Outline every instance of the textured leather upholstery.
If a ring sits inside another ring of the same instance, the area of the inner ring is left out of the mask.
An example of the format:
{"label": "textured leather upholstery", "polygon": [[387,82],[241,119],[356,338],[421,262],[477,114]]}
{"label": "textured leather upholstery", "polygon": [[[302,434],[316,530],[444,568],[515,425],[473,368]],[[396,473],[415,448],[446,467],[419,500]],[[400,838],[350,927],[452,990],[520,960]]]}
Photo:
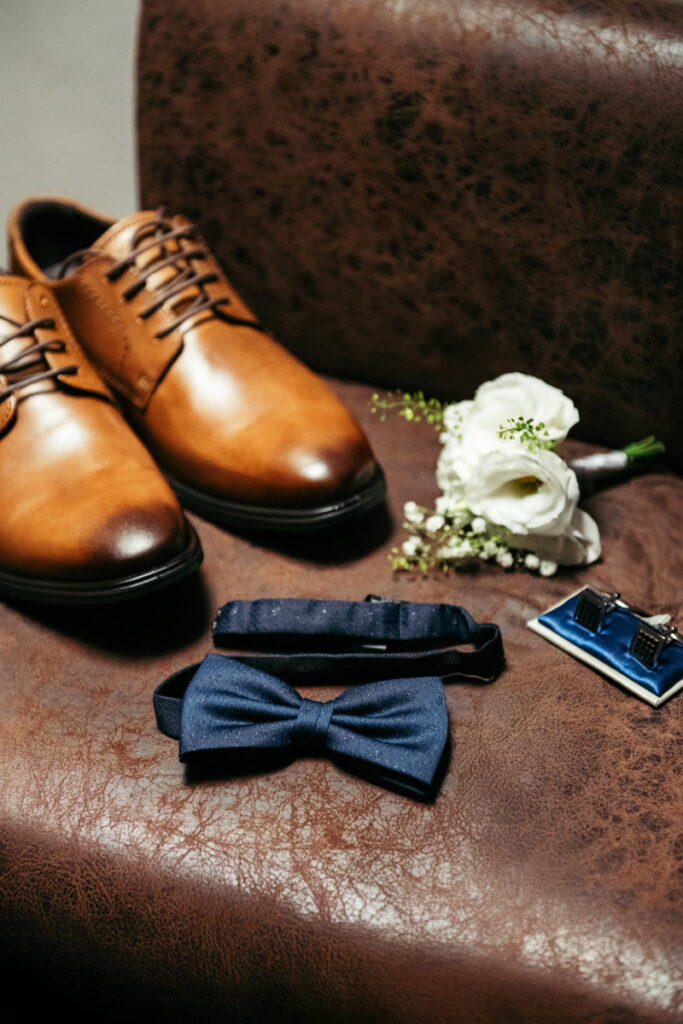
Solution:
{"label": "textured leather upholstery", "polygon": [[[681,558],[677,535],[683,511],[683,481],[658,472],[596,494],[587,506],[603,529],[604,563],[548,580],[494,569],[435,578],[392,574],[386,554],[401,535],[401,502],[433,496],[433,468],[438,442],[431,428],[375,419],[368,411],[369,388],[347,384],[338,390],[365,424],[390,482],[392,522],[381,514],[335,540],[292,539],[280,546],[233,535],[194,519],[206,553],[202,577],[140,606],[83,614],[15,605],[0,608],[3,692],[0,723],[2,865],[0,946],[5,964],[40,965],[39,981],[52,992],[80,999],[92,1019],[347,1023],[353,1021],[406,1024],[554,1021],[677,1022],[683,1014],[681,966],[681,696],[656,710],[627,695],[525,628],[524,621],[586,581],[680,615]],[[274,596],[361,598],[370,592],[408,600],[450,600],[466,606],[478,621],[497,621],[503,632],[508,667],[494,684],[446,684],[453,751],[437,801],[425,806],[345,774],[325,759],[301,760],[279,772],[189,785],[174,743],[155,729],[151,691],[165,676],[207,653],[214,610],[226,599]]]}
{"label": "textured leather upholstery", "polygon": [[141,185],[145,205],[165,201],[196,217],[238,286],[265,322],[313,366],[348,377],[466,398],[491,372],[518,369],[534,372],[581,398],[583,437],[621,445],[625,419],[637,436],[665,420],[672,454],[680,469],[683,434],[680,340],[683,329],[683,5],[666,0],[373,0],[260,0],[148,0],[143,4],[139,91]]}
{"label": "textured leather upholstery", "polygon": [[[206,554],[201,576],[143,605],[78,614],[17,604],[0,606],[3,699],[0,708],[0,943],[6,989],[19,982],[27,1012],[67,998],[86,1020],[435,1024],[563,1022],[675,1024],[683,1019],[681,750],[683,696],[655,711],[528,631],[524,621],[585,582],[681,618],[683,481],[671,473],[653,472],[596,494],[586,506],[602,528],[602,563],[550,579],[493,569],[426,577],[392,574],[386,556],[402,536],[402,502],[433,499],[437,437],[429,428],[369,414],[370,385],[337,384],[337,390],[363,423],[388,477],[390,509],[334,537],[270,539],[230,534],[194,518]],[[304,355],[343,374],[461,394],[503,369],[525,368],[566,386],[595,440],[621,442],[653,429],[681,439],[676,366],[680,309],[680,87],[674,88],[683,37],[683,7],[675,3],[538,4],[265,1],[145,0],[142,10],[140,107],[143,203],[166,199],[199,217],[231,274],[261,316]],[[278,596],[361,598],[370,592],[407,600],[452,601],[502,628],[508,667],[493,685],[447,684],[453,750],[440,794],[426,807],[370,785],[319,759],[301,760],[277,773],[189,784],[173,743],[156,731],[150,695],[160,680],[210,649],[210,621],[218,605],[230,599]]]}

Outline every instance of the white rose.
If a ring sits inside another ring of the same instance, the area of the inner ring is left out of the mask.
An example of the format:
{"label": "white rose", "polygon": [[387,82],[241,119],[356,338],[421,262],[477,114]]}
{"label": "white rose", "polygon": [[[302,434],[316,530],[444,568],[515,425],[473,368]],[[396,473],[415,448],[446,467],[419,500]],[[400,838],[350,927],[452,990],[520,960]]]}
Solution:
{"label": "white rose", "polygon": [[510,533],[505,539],[509,547],[530,550],[539,556],[563,564],[584,564],[599,557],[600,549],[598,530],[590,516],[578,509],[579,488],[575,474],[559,456],[547,450],[530,452],[521,444],[510,442],[483,456],[474,475],[465,483],[464,500],[474,514],[482,516]]}
{"label": "white rose", "polygon": [[444,492],[458,493],[462,483],[469,479],[483,456],[500,448],[503,443],[499,436],[499,430],[507,425],[509,419],[516,419],[521,416],[544,424],[548,440],[559,444],[580,418],[577,409],[561,390],[535,377],[520,373],[508,373],[479,386],[472,401],[456,403],[448,419],[449,428],[441,436],[443,446],[437,465],[437,481]]}

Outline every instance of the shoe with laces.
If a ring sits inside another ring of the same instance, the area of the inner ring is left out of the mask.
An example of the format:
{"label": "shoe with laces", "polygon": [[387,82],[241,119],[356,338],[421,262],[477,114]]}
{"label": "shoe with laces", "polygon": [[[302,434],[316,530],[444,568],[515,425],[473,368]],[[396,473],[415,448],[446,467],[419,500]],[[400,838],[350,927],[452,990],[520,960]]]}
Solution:
{"label": "shoe with laces", "polygon": [[272,339],[239,297],[192,224],[186,218],[148,210],[115,222],[66,199],[33,199],[14,210],[8,227],[13,270],[43,283],[57,297],[85,351],[118,398],[130,423],[150,450],[184,505],[221,524],[282,530],[305,530],[345,521],[384,500],[385,480],[361,428],[324,382]]}
{"label": "shoe with laces", "polygon": [[76,341],[50,289],[39,282],[11,276],[0,276],[0,493],[3,499],[0,520],[0,594],[49,603],[92,604],[118,601],[153,590],[193,572],[201,562],[201,548],[176,499],[148,452],[130,429],[103,383]]}

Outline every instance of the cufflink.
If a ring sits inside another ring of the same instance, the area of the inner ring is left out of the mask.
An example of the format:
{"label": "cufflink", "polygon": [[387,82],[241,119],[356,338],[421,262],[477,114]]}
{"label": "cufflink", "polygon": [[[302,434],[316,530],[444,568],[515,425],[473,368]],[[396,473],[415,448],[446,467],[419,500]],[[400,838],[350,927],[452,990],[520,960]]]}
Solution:
{"label": "cufflink", "polygon": [[573,616],[574,620],[580,625],[594,633],[599,632],[607,612],[614,607],[616,602],[620,597],[619,593],[607,594],[597,591],[587,586],[579,595],[577,601]]}
{"label": "cufflink", "polygon": [[665,625],[655,626],[642,622],[638,627],[635,632],[629,648],[630,653],[643,665],[652,669],[656,668],[663,652],[667,645],[673,642],[681,642],[681,640],[673,627]]}

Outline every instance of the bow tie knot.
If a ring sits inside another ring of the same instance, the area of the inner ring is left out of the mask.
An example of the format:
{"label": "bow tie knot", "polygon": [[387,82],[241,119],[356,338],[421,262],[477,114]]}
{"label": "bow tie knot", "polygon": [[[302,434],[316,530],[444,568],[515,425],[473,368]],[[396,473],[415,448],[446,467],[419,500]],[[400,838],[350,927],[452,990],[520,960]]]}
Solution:
{"label": "bow tie knot", "polygon": [[296,721],[293,726],[291,738],[293,747],[302,752],[323,750],[326,746],[327,736],[334,710],[334,701],[323,702],[302,698]]}

